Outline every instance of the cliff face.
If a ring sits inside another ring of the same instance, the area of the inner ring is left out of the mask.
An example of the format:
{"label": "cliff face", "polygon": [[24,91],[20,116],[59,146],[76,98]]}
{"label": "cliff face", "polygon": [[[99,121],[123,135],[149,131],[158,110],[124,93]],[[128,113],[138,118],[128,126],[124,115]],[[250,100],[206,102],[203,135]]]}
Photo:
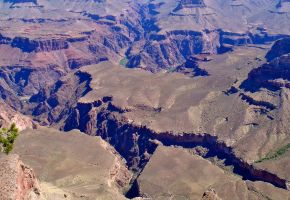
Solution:
{"label": "cliff face", "polygon": [[23,36],[24,37],[0,37],[0,44],[2,44],[0,50],[4,56],[5,54],[15,52],[13,59],[3,58],[1,65],[8,66],[20,66],[38,68],[50,68],[52,67],[57,68],[61,71],[66,71],[90,64],[94,64],[109,59],[114,60],[118,60],[120,56],[118,55],[122,49],[127,47],[131,42],[129,38],[121,32],[115,32],[114,30],[110,30],[111,26],[100,25],[98,28],[103,30],[106,33],[98,33],[91,31],[83,33],[79,36],[59,36],[55,38],[53,37],[45,36],[42,38],[31,38]]}
{"label": "cliff face", "polygon": [[[85,199],[92,200],[97,198],[109,200],[124,200],[122,193],[128,186],[132,176],[131,172],[127,169],[125,163],[115,150],[98,137],[91,137],[77,131],[73,131],[65,133],[49,128],[40,128],[36,130],[26,130],[21,132],[15,144],[14,153],[19,154],[20,158],[34,169],[39,178],[42,193],[45,199],[72,199],[76,200]],[[30,145],[32,143],[35,145]]]}
{"label": "cliff face", "polygon": [[271,49],[267,54],[266,57],[268,61],[272,61],[272,60],[285,54],[286,54],[290,53],[290,38],[284,38],[286,39],[282,39],[275,42]]}
{"label": "cliff face", "polygon": [[15,110],[8,105],[2,102],[0,102],[0,111],[1,109],[0,118],[0,127],[9,127],[14,122],[19,130],[23,130],[27,128],[32,128],[36,127],[36,123],[30,118],[26,116]]}
{"label": "cliff face", "polygon": [[165,35],[152,34],[150,37],[153,38],[147,42],[141,42],[137,43],[131,47],[127,53],[127,57],[129,60],[127,66],[132,68],[135,67],[140,67],[152,71],[158,71],[161,69],[170,70],[174,69],[183,64],[193,55],[204,53],[213,54],[219,52],[223,44],[220,43],[220,37],[219,33],[215,31],[206,33],[204,32],[199,32],[189,31],[178,30],[169,32]]}
{"label": "cliff face", "polygon": [[122,110],[120,110],[109,102],[104,99],[103,100],[89,104],[78,103],[76,107],[72,111],[65,122],[63,130],[68,131],[74,129],[78,129],[90,135],[96,135],[100,136],[114,147],[118,151],[121,156],[127,160],[127,164],[130,169],[136,172],[140,172],[149,159],[151,154],[153,153],[157,145],[151,139],[151,131],[144,127],[139,127],[128,124],[126,119],[119,115],[118,116],[118,111],[122,113]]}
{"label": "cliff face", "polygon": [[35,40],[25,37],[16,37],[12,38],[0,36],[0,43],[3,44],[9,45],[13,48],[19,48],[22,52],[26,53],[39,52],[43,51],[46,52],[60,50],[69,48],[68,47],[68,42],[64,39],[53,39],[53,38],[49,40]]}
{"label": "cliff face", "polygon": [[269,90],[275,91],[279,90],[283,88],[290,88],[290,60],[289,38],[279,40],[272,46],[271,50],[267,53],[266,58],[271,62],[266,63],[250,72],[247,79],[242,83],[241,88],[253,92],[257,91],[261,88],[265,88]]}
{"label": "cliff face", "polygon": [[14,48],[18,48],[27,53],[43,51],[46,52],[59,50],[68,48],[68,42],[62,40],[56,39],[40,41],[35,41],[31,40],[28,38],[14,37],[16,38],[13,38],[10,45]]}
{"label": "cliff face", "polygon": [[90,74],[78,71],[59,80],[52,86],[39,91],[37,94],[31,96],[29,100],[29,104],[24,110],[25,113],[34,116],[36,121],[40,121],[43,125],[47,125],[58,122],[64,118],[68,113],[70,111],[71,107],[76,105],[78,100],[79,99],[90,91],[91,91],[89,84],[92,79]]}
{"label": "cliff face", "polygon": [[49,67],[44,69],[42,68],[24,67],[17,67],[1,67],[0,72],[0,84],[1,82],[0,91],[0,95],[3,102],[15,110],[11,113],[17,113],[14,111],[19,111],[26,108],[24,107],[32,96],[55,82],[63,73],[57,70],[53,67]]}
{"label": "cliff face", "polygon": [[[277,6],[277,2],[261,0],[212,1],[194,0],[170,0],[163,2],[150,1],[104,0],[90,0],[86,1],[70,0],[31,1],[8,0],[0,2],[1,15],[0,36],[0,96],[4,103],[1,124],[11,120],[19,122],[20,128],[30,127],[30,120],[22,119],[23,115],[18,115],[10,107],[32,117],[42,125],[54,126],[67,131],[78,129],[92,136],[100,136],[116,149],[109,154],[110,160],[98,156],[106,153],[97,145],[90,143],[91,138],[81,139],[72,136],[68,146],[62,146],[69,138],[52,133],[58,140],[48,134],[43,136],[30,134],[18,150],[29,148],[37,158],[46,158],[36,162],[23,153],[22,156],[35,165],[38,172],[45,168],[43,175],[52,174],[44,179],[50,184],[56,184],[62,196],[67,188],[62,186],[75,181],[81,185],[82,179],[71,179],[70,174],[62,173],[81,160],[88,159],[86,163],[79,163],[74,172],[77,176],[80,172],[89,183],[95,184],[97,178],[89,170],[77,171],[91,166],[96,175],[99,169],[105,174],[103,182],[94,187],[103,192],[103,184],[110,186],[116,184],[122,188],[126,187],[131,177],[121,158],[112,156],[119,153],[126,161],[127,167],[135,173],[136,178],[144,170],[158,146],[177,146],[184,149],[191,149],[200,146],[207,152],[202,155],[205,159],[217,157],[233,167],[233,172],[247,180],[267,182],[273,187],[278,187],[286,191],[288,179],[284,168],[278,169],[284,172],[282,174],[269,169],[261,169],[252,164],[289,140],[289,61],[288,42],[277,42],[267,56],[270,63],[262,64],[261,56],[266,52],[264,44],[289,35],[287,1],[283,1]],[[66,163],[55,171],[51,171],[55,166],[47,152],[40,149],[49,149],[52,157]],[[81,187],[71,191],[70,195],[77,194],[81,198]],[[85,151],[79,139],[90,144]],[[101,149],[98,155],[93,155],[92,149]],[[86,196],[90,197],[90,185],[88,184]],[[239,86],[251,69],[247,80]],[[100,163],[107,166],[103,169],[98,168]],[[132,70],[127,68],[141,68],[146,70]],[[161,72],[181,72],[179,73],[158,73]],[[31,147],[29,143],[38,144]],[[13,118],[10,114],[18,116]],[[115,66],[120,64],[125,67]]]}
{"label": "cliff face", "polygon": [[290,74],[290,70],[289,66],[290,62],[290,54],[287,54],[275,59],[270,63],[265,64],[258,68],[250,72],[248,79],[244,83],[244,85],[250,85],[245,87],[250,91],[254,91],[260,88],[266,88],[270,90],[276,91],[282,88],[290,88],[290,78],[289,80]]}
{"label": "cliff face", "polygon": [[19,160],[19,156],[15,155],[5,156],[1,154],[0,161],[0,175],[1,173],[0,180],[0,199],[27,200],[37,200],[41,199],[40,189],[39,184],[32,169],[28,167]]}

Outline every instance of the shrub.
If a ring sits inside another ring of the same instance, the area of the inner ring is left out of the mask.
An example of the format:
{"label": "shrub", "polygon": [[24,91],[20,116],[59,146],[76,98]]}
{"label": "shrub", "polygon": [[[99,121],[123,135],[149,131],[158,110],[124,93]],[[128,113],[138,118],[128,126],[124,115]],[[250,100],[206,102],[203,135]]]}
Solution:
{"label": "shrub", "polygon": [[281,147],[278,149],[273,153],[269,153],[266,155],[267,156],[257,161],[256,162],[256,163],[260,163],[264,161],[269,160],[275,159],[281,156],[287,152],[290,148],[290,143],[288,143],[288,144],[282,147]]}

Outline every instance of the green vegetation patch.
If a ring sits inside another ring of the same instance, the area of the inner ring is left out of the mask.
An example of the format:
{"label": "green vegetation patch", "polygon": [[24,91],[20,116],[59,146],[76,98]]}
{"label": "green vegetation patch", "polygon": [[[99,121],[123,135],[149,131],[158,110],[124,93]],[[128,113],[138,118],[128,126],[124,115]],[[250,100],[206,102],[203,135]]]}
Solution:
{"label": "green vegetation patch", "polygon": [[290,143],[280,148],[276,151],[273,153],[269,153],[266,155],[267,156],[255,162],[256,163],[260,163],[264,161],[269,160],[275,159],[281,156],[287,152],[290,148]]}
{"label": "green vegetation patch", "polygon": [[12,124],[9,129],[4,128],[0,128],[0,152],[4,152],[4,153],[8,154],[13,150],[13,146],[16,139],[19,134],[18,133],[18,129],[15,124]]}
{"label": "green vegetation patch", "polygon": [[127,58],[122,58],[124,59],[120,60],[119,64],[122,66],[126,67],[129,61]]}
{"label": "green vegetation patch", "polygon": [[168,69],[167,72],[170,73],[176,72],[176,68],[174,67],[172,67]]}

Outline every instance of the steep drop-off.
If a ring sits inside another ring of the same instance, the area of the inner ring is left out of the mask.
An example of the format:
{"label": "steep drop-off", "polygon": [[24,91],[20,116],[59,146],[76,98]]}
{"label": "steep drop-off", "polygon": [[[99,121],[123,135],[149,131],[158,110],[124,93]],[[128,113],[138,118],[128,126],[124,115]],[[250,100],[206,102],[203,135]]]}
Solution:
{"label": "steep drop-off", "polygon": [[17,155],[10,155],[8,156],[4,155],[0,155],[0,198],[4,200],[5,199],[15,199],[20,200],[24,199],[31,200],[41,199],[40,188],[39,184],[32,169],[26,165],[21,161]]}
{"label": "steep drop-off", "polygon": [[[287,96],[287,92],[281,96],[273,96],[273,107],[269,107],[270,104],[255,96],[251,99],[237,87],[235,92],[223,93],[231,84],[235,84],[235,80],[214,74],[205,78],[193,79],[177,73],[167,74],[158,73],[154,74],[139,70],[131,70],[118,67],[109,62],[96,65],[88,66],[62,80],[62,84],[59,83],[48,90],[44,98],[40,98],[34,105],[46,105],[46,111],[36,117],[42,121],[48,119],[52,116],[61,116],[57,121],[51,120],[49,124],[59,127],[66,131],[78,129],[92,136],[98,135],[112,145],[127,162],[128,167],[135,172],[135,179],[140,175],[158,146],[162,144],[166,146],[177,146],[187,149],[191,149],[201,145],[208,153],[201,155],[205,158],[209,159],[216,156],[221,160],[225,160],[226,165],[233,166],[233,173],[238,175],[247,180],[267,182],[276,187],[287,189],[289,180],[283,173],[274,173],[272,169],[263,169],[253,164],[271,150],[280,146],[282,142],[287,141],[287,125],[288,119],[286,114],[281,118],[282,109],[276,101],[283,101]],[[232,60],[236,53],[228,53],[224,60],[222,67],[228,67],[225,73],[232,73]],[[249,63],[259,62],[251,51],[258,51],[250,48],[247,57],[252,56]],[[267,138],[280,134],[277,130],[285,131],[286,136],[271,140]],[[242,66],[248,65],[243,57],[235,57],[240,60]],[[219,69],[214,59],[206,63]],[[49,104],[51,93],[56,104]],[[207,87],[211,83],[215,83],[215,87]],[[284,110],[290,109],[284,104]],[[32,106],[32,113],[36,107]],[[252,66],[246,69],[251,71]],[[246,77],[246,71],[242,77]],[[159,85],[155,82],[163,83]],[[67,94],[63,98],[62,94]],[[240,106],[236,106],[238,101]],[[271,130],[271,136],[268,135]]]}
{"label": "steep drop-off", "polygon": [[[115,148],[112,154],[120,154],[126,161],[127,167],[134,172],[133,185],[127,196],[134,197],[142,194],[142,172],[154,165],[154,157],[159,148],[174,146],[196,152],[205,159],[211,160],[215,157],[234,169],[229,173],[239,176],[237,183],[242,181],[241,178],[255,182],[260,181],[262,185],[242,182],[243,187],[262,198],[267,186],[288,193],[290,177],[286,167],[272,167],[280,163],[289,163],[287,151],[277,159],[269,159],[272,152],[278,151],[290,143],[289,64],[288,39],[278,41],[265,57],[270,63],[264,63],[264,57],[270,42],[289,36],[289,1],[244,0],[208,1],[202,0],[134,1],[116,0],[86,1],[72,0],[30,1],[8,0],[0,2],[0,88],[1,106],[5,108],[5,114],[1,113],[1,125],[5,125],[10,120],[17,121],[24,128],[34,126],[34,122],[16,112],[24,113],[42,125],[50,126],[67,131],[77,129],[91,136],[100,136]],[[75,137],[56,136],[60,141],[54,141],[50,134],[42,136],[35,134],[23,139],[17,151],[39,170],[51,160],[41,160],[37,163],[20,150],[27,148],[27,143],[38,141],[34,147],[49,139],[52,143],[45,143],[47,149],[59,149],[62,143]],[[105,171],[113,165],[108,184],[106,176],[104,182],[96,187],[103,191],[102,185],[116,183],[123,188],[128,184],[130,178],[119,158],[108,164]],[[58,174],[52,174],[55,182],[46,177],[39,177],[44,181],[56,186],[62,195],[67,188],[63,184],[71,181],[69,175],[59,178]],[[64,169],[79,160],[78,151],[83,147],[73,145],[75,141],[71,142],[65,150],[68,158],[76,158],[64,163]],[[52,151],[50,155],[61,161],[65,160],[61,153]],[[91,155],[97,147],[93,144],[81,157]],[[125,182],[119,179],[118,173],[121,168],[125,175]],[[70,191],[81,198],[81,187]],[[67,150],[73,146],[77,152],[73,154]],[[37,150],[32,149],[35,154],[41,153],[45,156],[47,152],[38,152],[39,146]],[[204,195],[224,197],[210,192]],[[89,166],[98,171],[98,165]],[[150,173],[146,174],[143,181],[150,177]],[[200,198],[208,188],[203,188]],[[206,162],[210,166],[219,164]],[[87,166],[82,162],[79,168]],[[88,190],[86,196],[92,197]],[[46,170],[50,173],[58,173],[50,170]],[[86,141],[93,139],[86,136]],[[140,68],[144,70],[125,68]]]}

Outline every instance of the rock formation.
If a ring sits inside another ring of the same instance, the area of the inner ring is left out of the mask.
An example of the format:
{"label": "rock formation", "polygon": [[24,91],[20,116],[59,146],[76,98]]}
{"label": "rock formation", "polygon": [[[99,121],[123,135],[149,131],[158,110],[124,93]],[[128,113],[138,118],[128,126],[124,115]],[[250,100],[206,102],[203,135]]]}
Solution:
{"label": "rock formation", "polygon": [[38,200],[42,199],[40,192],[40,187],[38,182],[32,169],[26,165],[21,161],[17,155],[10,155],[8,156],[0,155],[0,199],[11,200]]}
{"label": "rock formation", "polygon": [[267,60],[270,61],[283,55],[286,54],[290,53],[290,38],[285,38],[280,40],[279,40],[275,42],[271,49],[266,55]]}
{"label": "rock formation", "polygon": [[[57,102],[62,102],[53,106],[48,106],[41,116],[44,121],[52,116],[62,116],[51,124],[60,125],[66,131],[78,129],[90,135],[98,135],[111,144],[127,161],[128,167],[138,175],[150,162],[151,156],[155,154],[156,147],[162,143],[167,146],[175,145],[185,148],[191,148],[200,145],[206,149],[205,158],[209,155],[221,157],[236,170],[233,171],[247,180],[267,182],[274,186],[286,189],[289,180],[284,168],[279,169],[279,175],[271,169],[262,169],[253,164],[273,149],[279,148],[282,138],[271,142],[267,139],[262,142],[261,138],[267,137],[269,131],[275,135],[279,134],[278,130],[287,135],[289,119],[287,113],[288,106],[287,101],[287,91],[281,96],[273,96],[272,100],[260,98],[241,91],[237,88],[238,82],[234,79],[226,78],[224,73],[231,74],[238,70],[232,68],[232,61],[236,61],[236,66],[243,66],[240,79],[242,80],[252,68],[263,62],[257,59],[258,50],[250,48],[243,48],[237,55],[233,52],[224,55],[217,63],[214,59],[203,63],[203,67],[213,75],[199,79],[193,79],[177,73],[167,74],[158,73],[153,74],[140,70],[133,70],[120,68],[108,62],[97,65],[88,66],[62,80],[62,84],[58,84],[52,87],[47,94],[51,93]],[[230,85],[235,85],[235,92],[226,94],[220,91],[226,90]],[[36,103],[36,105],[49,105],[49,96]],[[284,101],[283,108],[278,106],[277,101]],[[215,83],[215,87],[207,87],[211,83]],[[265,51],[261,49],[260,55],[264,55]],[[238,100],[242,107],[235,104]],[[265,152],[260,156],[259,151]],[[70,84],[74,87],[66,87]],[[68,97],[62,97],[64,93]],[[243,51],[243,56],[239,55]]]}
{"label": "rock formation", "polygon": [[116,151],[98,137],[94,138],[83,134],[77,131],[73,131],[68,133],[63,133],[51,128],[42,128],[35,130],[27,130],[21,133],[15,144],[14,153],[17,153],[22,160],[30,165],[35,171],[40,183],[42,193],[45,199],[51,200],[58,199],[71,199],[75,200],[82,199],[107,199],[117,200],[125,199],[122,194],[122,190],[125,190],[129,183],[132,176],[126,167],[124,162]]}
{"label": "rock formation", "polygon": [[[0,126],[6,126],[15,121],[20,129],[35,128],[35,123],[50,127],[24,131],[17,140],[14,152],[20,155],[20,159],[31,166],[39,179],[42,193],[46,199],[93,199],[97,196],[104,199],[125,199],[123,193],[132,198],[141,196],[173,198],[272,199],[288,199],[290,178],[288,172],[290,136],[289,69],[289,0],[274,1],[256,0],[227,0],[223,1],[195,0],[137,1],[117,0],[6,0],[0,2]],[[278,40],[269,52],[270,42]],[[200,156],[191,155],[186,151],[195,152]],[[55,131],[52,127],[68,132]],[[228,197],[231,190],[234,197]],[[74,128],[84,133],[80,135]],[[29,184],[26,193],[33,185]]]}
{"label": "rock formation", "polygon": [[271,62],[266,63],[250,72],[247,79],[241,84],[241,88],[247,91],[255,92],[262,88],[265,88],[272,91],[277,91],[283,88],[290,88],[290,59],[289,38],[284,38],[286,39],[279,40],[273,45],[271,49],[266,55],[266,59]]}
{"label": "rock formation", "polygon": [[202,199],[200,200],[221,200],[217,195],[215,191],[212,189],[210,189],[206,191],[203,195]]}
{"label": "rock formation", "polygon": [[32,122],[34,121],[30,118],[16,111],[12,108],[6,104],[0,102],[0,111],[1,109],[0,116],[0,127],[8,127],[13,123],[15,123],[19,130],[23,130],[27,128],[32,128],[36,127],[36,122]]}
{"label": "rock formation", "polygon": [[290,64],[290,54],[285,54],[275,59],[269,63],[267,63],[258,68],[255,69],[250,72],[248,78],[245,82],[242,83],[241,87],[249,91],[256,91],[260,89],[261,88],[266,88],[272,91],[276,91],[281,89],[282,88],[290,88]]}
{"label": "rock formation", "polygon": [[[107,59],[117,63],[123,60],[127,67],[140,67],[151,71],[170,70],[184,64],[188,58],[194,54],[205,53],[220,53],[230,49],[227,45],[233,46],[251,44],[264,44],[289,34],[287,22],[274,3],[261,0],[255,3],[248,1],[236,1],[228,0],[224,3],[205,2],[201,0],[182,0],[177,2],[173,0],[162,3],[139,3],[123,1],[110,2],[104,1],[69,1],[65,0],[48,2],[27,0],[25,1],[5,1],[0,3],[0,7],[3,12],[0,36],[0,51],[3,56],[9,53],[14,55],[10,59],[5,56],[0,57],[0,66],[15,66],[56,68],[60,71],[78,68],[85,65],[97,63]],[[9,27],[9,14],[15,26]],[[283,1],[283,5],[289,7],[288,2]],[[272,10],[271,15],[264,10]],[[120,8],[112,6],[118,3]],[[32,10],[27,15],[27,9]],[[17,26],[23,28],[13,29]],[[103,11],[108,9],[108,13]],[[285,14],[289,13],[286,9]]]}

